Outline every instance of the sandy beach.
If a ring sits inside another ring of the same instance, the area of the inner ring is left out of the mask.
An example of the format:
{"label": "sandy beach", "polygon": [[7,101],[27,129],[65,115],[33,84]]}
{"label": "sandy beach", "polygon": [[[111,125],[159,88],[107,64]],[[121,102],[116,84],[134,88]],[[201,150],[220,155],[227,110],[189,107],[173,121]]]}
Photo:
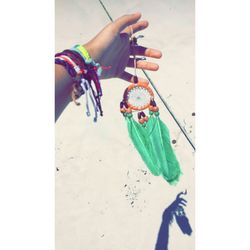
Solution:
{"label": "sandy beach", "polygon": [[[171,139],[178,141],[173,146],[182,169],[183,174],[177,186],[171,186],[161,177],[155,177],[150,173],[132,144],[129,137],[125,121],[119,110],[119,104],[124,90],[129,84],[119,79],[102,80],[103,95],[102,100],[104,116],[98,119],[98,123],[93,123],[93,117],[86,117],[84,104],[79,107],[72,103],[67,108],[55,125],[56,139],[55,173],[56,183],[56,209],[55,214],[56,222],[56,250],[153,250],[155,245],[164,209],[169,206],[179,192],[187,190],[186,198],[188,202],[185,210],[193,231],[190,237],[183,234],[175,222],[170,226],[169,241],[169,250],[194,250],[195,228],[194,209],[195,205],[194,168],[194,154],[193,150],[170,115],[156,96],[156,101],[160,109],[161,118],[167,125],[170,131]],[[149,26],[145,31],[141,32],[145,37],[139,41],[141,45],[161,49],[163,56],[159,61],[160,69],[156,72],[148,72],[162,95],[193,141],[195,140],[194,67],[194,0],[180,1],[138,1],[117,1],[105,0],[105,5],[114,19],[124,14],[138,11],[142,12],[142,19],[149,20]],[[98,1],[62,0],[56,0],[56,21],[56,44],[55,48],[57,52],[70,47],[75,44],[87,42],[110,21]],[[143,76],[143,72],[139,72],[139,76]]]}

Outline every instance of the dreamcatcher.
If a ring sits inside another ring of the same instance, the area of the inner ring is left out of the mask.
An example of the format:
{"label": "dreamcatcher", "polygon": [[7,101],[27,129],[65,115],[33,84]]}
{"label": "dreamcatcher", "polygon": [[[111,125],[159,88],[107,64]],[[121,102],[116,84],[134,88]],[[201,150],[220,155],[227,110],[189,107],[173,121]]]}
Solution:
{"label": "dreamcatcher", "polygon": [[[135,147],[141,156],[151,173],[156,176],[162,175],[167,182],[171,184],[177,183],[181,174],[180,166],[171,145],[169,131],[167,127],[160,118],[159,109],[154,99],[154,94],[148,83],[140,82],[136,74],[136,57],[133,53],[134,58],[135,78],[135,83],[133,83],[126,88],[124,92],[123,99],[120,104],[120,110],[126,121],[129,135]],[[137,39],[132,36],[131,38],[132,48],[137,45]],[[138,122],[134,119],[134,114],[137,114]]]}

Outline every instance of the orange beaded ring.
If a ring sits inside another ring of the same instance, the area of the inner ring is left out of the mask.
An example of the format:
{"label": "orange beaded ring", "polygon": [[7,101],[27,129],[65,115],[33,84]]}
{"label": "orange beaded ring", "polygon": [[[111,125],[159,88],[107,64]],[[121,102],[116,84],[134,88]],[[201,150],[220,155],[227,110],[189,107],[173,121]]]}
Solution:
{"label": "orange beaded ring", "polygon": [[150,107],[150,101],[154,99],[154,95],[152,89],[150,88],[148,83],[138,82],[139,83],[134,83],[128,86],[125,91],[124,93],[123,100],[127,105],[129,109],[136,111],[141,111],[146,109]]}

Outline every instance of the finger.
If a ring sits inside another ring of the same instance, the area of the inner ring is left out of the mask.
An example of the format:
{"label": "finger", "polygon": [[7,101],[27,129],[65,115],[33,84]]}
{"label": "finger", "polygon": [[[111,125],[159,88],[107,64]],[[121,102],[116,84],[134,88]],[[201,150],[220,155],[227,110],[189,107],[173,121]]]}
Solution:
{"label": "finger", "polygon": [[113,24],[117,32],[120,32],[126,28],[126,27],[135,23],[141,18],[141,13],[133,13],[135,14],[125,15],[117,19]]}
{"label": "finger", "polygon": [[176,197],[176,199],[179,199],[180,197],[183,193],[184,192],[180,192]]}
{"label": "finger", "polygon": [[[141,60],[137,60],[136,63],[136,67],[139,69],[143,69],[153,71],[157,71],[159,69],[159,65],[158,64],[145,61]],[[130,57],[128,62],[127,67],[134,68],[134,59]]]}
{"label": "finger", "polygon": [[131,32],[131,27],[134,34],[135,33],[139,31],[143,30],[147,28],[149,24],[148,21],[140,21],[134,24],[129,27],[125,28],[122,32],[123,33],[127,33],[128,35],[132,35]]}
{"label": "finger", "polygon": [[158,59],[162,57],[162,55],[161,51],[155,49],[143,47],[144,46],[133,46],[135,47],[131,48],[131,54],[134,53],[136,55],[144,56],[149,57],[156,58]]}
{"label": "finger", "polygon": [[179,201],[182,202],[186,202],[187,204],[187,200],[186,200],[182,198],[180,198]]}
{"label": "finger", "polygon": [[[135,76],[125,71],[124,71],[122,75],[118,77],[120,78],[131,83],[135,83]],[[143,83],[147,83],[149,82],[145,79],[138,77],[138,81]]]}
{"label": "finger", "polygon": [[186,203],[182,202],[180,202],[179,205],[187,206],[186,205]]}

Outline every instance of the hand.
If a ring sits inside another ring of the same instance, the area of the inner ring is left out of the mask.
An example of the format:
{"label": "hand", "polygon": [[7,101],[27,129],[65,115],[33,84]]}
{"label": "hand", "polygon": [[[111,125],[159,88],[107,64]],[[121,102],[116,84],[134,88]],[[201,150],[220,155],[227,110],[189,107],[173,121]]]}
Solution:
{"label": "hand", "polygon": [[[87,50],[94,61],[99,63],[103,66],[111,66],[111,68],[103,71],[101,78],[102,79],[112,78],[117,77],[130,82],[134,82],[134,78],[133,75],[125,71],[125,67],[134,68],[134,61],[132,57],[132,50],[129,39],[131,35],[131,30],[135,33],[148,27],[148,21],[138,21],[141,17],[141,13],[134,13],[136,14],[126,15],[122,16],[112,23],[108,24],[99,34],[86,44],[84,46]],[[133,48],[134,54],[139,56],[155,58],[161,58],[162,54],[159,50],[148,48],[143,47],[138,45]],[[137,63],[137,68],[142,69],[154,71],[158,70],[159,66],[157,64],[141,60],[140,59]],[[139,77],[139,81],[147,82],[148,81]]]}
{"label": "hand", "polygon": [[180,213],[185,213],[184,210],[183,206],[185,207],[187,203],[187,200],[184,199],[180,196],[188,194],[187,193],[187,189],[185,192],[180,192],[177,196],[175,200],[167,207],[163,213],[163,220],[167,220],[172,221],[173,219],[173,215],[178,215]]}

